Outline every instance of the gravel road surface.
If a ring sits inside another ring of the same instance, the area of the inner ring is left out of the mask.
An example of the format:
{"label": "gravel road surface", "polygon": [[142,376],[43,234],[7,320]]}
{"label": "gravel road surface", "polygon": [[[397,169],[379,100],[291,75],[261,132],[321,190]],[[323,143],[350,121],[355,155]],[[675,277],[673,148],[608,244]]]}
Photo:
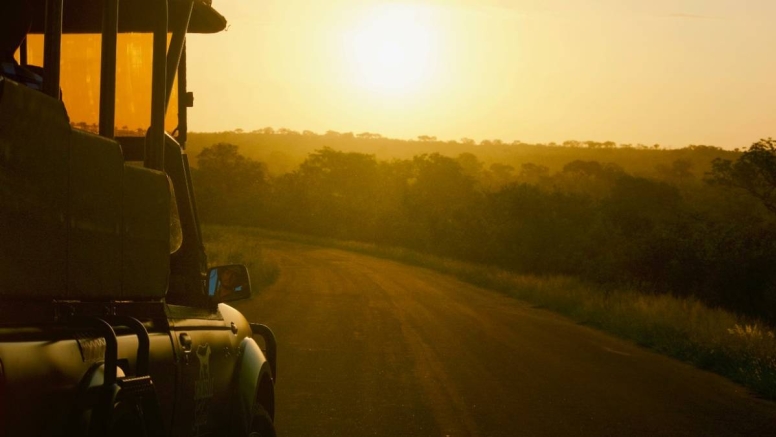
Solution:
{"label": "gravel road surface", "polygon": [[720,377],[657,354],[495,292],[479,288],[432,271],[344,251],[270,240],[261,243],[265,256],[278,264],[281,273],[277,282],[254,299],[235,305],[252,320],[267,324],[275,331],[279,344],[276,424],[279,436],[505,436],[776,436],[776,404],[755,398],[744,389]]}

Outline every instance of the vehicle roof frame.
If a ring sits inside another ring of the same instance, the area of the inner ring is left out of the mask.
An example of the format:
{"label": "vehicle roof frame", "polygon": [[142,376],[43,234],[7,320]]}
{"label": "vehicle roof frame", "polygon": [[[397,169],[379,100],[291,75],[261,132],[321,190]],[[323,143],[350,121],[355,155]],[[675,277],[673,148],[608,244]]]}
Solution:
{"label": "vehicle roof frame", "polygon": [[[153,0],[154,9],[150,15],[153,22],[153,48],[152,71],[151,110],[150,128],[146,137],[144,152],[144,167],[164,171],[165,117],[180,64],[185,55],[185,43],[195,4],[198,0]],[[99,123],[99,134],[104,137],[115,139],[115,109],[117,42],[121,17],[119,15],[119,0],[103,0],[101,40]],[[60,65],[63,28],[63,10],[64,0],[45,0],[44,59],[44,92],[54,98],[60,98]],[[169,1],[176,1],[178,5],[173,16],[169,14]],[[185,79],[179,84],[178,91],[185,93]],[[186,128],[185,121],[181,127],[181,118],[179,113],[179,127]],[[26,45],[22,50],[22,56],[26,59]],[[171,31],[172,35],[168,46],[168,35]],[[179,105],[186,100],[179,97]]]}
{"label": "vehicle roof frame", "polygon": [[[98,34],[102,31],[103,0],[66,0],[63,5],[64,18],[63,23],[63,33],[90,34]],[[125,0],[119,2],[119,12],[122,18],[118,28],[119,33],[153,33],[153,24],[148,18],[148,11],[154,8],[157,0]],[[188,33],[218,33],[226,28],[226,19],[213,8],[211,0],[193,0],[194,6]],[[42,13],[48,0],[26,0],[32,5],[33,9],[41,12],[33,17],[30,33],[37,34],[44,34],[45,18]],[[181,11],[188,9],[192,0],[168,0],[168,8],[171,17],[179,15]]]}

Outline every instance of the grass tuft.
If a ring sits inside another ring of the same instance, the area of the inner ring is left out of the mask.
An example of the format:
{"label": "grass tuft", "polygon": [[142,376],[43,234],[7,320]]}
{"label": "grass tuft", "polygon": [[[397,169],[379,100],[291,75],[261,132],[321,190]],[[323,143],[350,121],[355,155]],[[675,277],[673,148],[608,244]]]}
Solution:
{"label": "grass tuft", "polygon": [[246,266],[249,272],[252,287],[255,292],[267,287],[275,282],[279,275],[279,267],[275,262],[265,257],[258,239],[254,238],[245,238],[244,232],[251,230],[246,229],[216,226],[203,226],[203,238],[208,256],[209,267],[232,264],[242,264]]}

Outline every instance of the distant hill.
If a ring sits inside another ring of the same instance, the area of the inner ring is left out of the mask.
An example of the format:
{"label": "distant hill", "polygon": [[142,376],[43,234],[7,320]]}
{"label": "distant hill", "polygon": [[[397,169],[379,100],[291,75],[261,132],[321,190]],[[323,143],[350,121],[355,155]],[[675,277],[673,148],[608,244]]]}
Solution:
{"label": "distant hill", "polygon": [[267,128],[251,132],[238,131],[210,133],[190,133],[187,149],[196,167],[196,155],[204,148],[217,143],[230,143],[239,146],[240,154],[265,163],[270,174],[277,175],[292,171],[312,152],[326,147],[345,152],[354,152],[374,155],[378,160],[409,159],[416,155],[436,153],[452,157],[467,153],[473,154],[488,167],[493,164],[510,165],[519,171],[522,165],[529,163],[544,166],[554,173],[570,162],[577,160],[617,164],[629,173],[640,176],[656,176],[662,169],[669,168],[677,161],[685,161],[690,172],[698,178],[709,170],[711,161],[718,157],[734,159],[740,152],[723,150],[717,147],[701,145],[692,145],[679,149],[663,149],[658,146],[616,144],[612,142],[566,141],[561,144],[529,144],[520,142],[504,143],[498,140],[485,140],[477,144],[473,140],[463,139],[459,141],[437,141],[435,137],[422,136],[417,140],[407,140],[384,138],[378,134],[368,133],[355,134],[330,131],[321,135],[309,131],[299,132],[282,129]]}

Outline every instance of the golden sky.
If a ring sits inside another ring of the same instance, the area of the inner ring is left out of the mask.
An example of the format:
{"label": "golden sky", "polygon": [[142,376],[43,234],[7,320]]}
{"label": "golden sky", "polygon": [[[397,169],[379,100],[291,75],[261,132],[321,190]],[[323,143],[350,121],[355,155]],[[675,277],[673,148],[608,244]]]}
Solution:
{"label": "golden sky", "polygon": [[769,0],[474,0],[382,1],[330,0],[324,3],[301,0],[214,0],[214,7],[227,17],[231,27],[221,34],[189,37],[189,84],[197,100],[189,115],[193,131],[252,130],[267,126],[313,131],[374,132],[401,139],[431,134],[445,140],[463,137],[544,143],[571,139],[653,144],[680,147],[690,144],[711,144],[727,148],[744,147],[763,137],[776,136],[776,2]]}

